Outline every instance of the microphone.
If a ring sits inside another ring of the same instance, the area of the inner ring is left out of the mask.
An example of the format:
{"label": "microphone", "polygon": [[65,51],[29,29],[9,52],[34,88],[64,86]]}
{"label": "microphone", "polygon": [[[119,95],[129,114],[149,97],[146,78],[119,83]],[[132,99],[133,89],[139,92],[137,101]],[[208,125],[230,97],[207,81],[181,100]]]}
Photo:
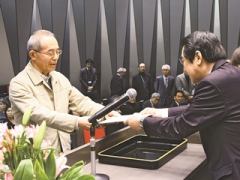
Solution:
{"label": "microphone", "polygon": [[101,118],[116,108],[124,103],[130,99],[135,99],[137,95],[137,93],[135,89],[131,88],[127,90],[125,94],[124,94],[117,100],[109,104],[97,112],[88,119],[88,120],[90,123],[94,123],[98,122],[96,120]]}

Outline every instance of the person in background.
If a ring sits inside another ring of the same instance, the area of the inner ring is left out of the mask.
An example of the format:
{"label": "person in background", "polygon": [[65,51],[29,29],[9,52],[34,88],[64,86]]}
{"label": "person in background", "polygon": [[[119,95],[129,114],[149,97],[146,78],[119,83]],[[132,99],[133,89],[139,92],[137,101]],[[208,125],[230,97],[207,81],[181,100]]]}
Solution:
{"label": "person in background", "polygon": [[169,107],[172,101],[175,89],[175,80],[173,76],[171,75],[170,74],[170,66],[167,64],[166,64],[162,66],[162,75],[156,77],[155,86],[155,92],[158,92],[161,96],[160,106],[163,107]]}
{"label": "person in background", "polygon": [[140,112],[142,109],[142,104],[141,102],[137,102],[136,99],[137,98],[133,98],[131,99],[130,99],[125,103],[119,107],[120,112],[122,113],[120,114],[127,115],[132,114],[136,112]]}
{"label": "person in background", "polygon": [[7,107],[6,103],[5,103],[3,98],[1,98],[0,101],[0,123],[5,123],[7,121],[7,117],[6,117],[4,112],[6,111],[6,107]]}
{"label": "person in background", "polygon": [[176,90],[178,90],[183,91],[185,96],[190,102],[193,97],[194,91],[194,86],[191,81],[189,77],[186,72],[185,72],[181,74],[176,77],[175,82]]}
{"label": "person in background", "polygon": [[89,97],[93,100],[96,101],[97,99],[97,86],[96,88],[97,80],[97,75],[96,70],[93,66],[93,60],[89,58],[89,59],[86,60],[86,66],[80,70],[80,75],[81,91],[83,94]]}
{"label": "person in background", "polygon": [[147,107],[156,108],[160,108],[161,107],[160,104],[160,100],[161,102],[160,98],[161,100],[160,95],[159,93],[154,93],[152,94],[150,99],[143,102],[143,109]]}
{"label": "person in background", "polygon": [[[55,71],[59,57],[62,53],[62,51],[59,47],[57,40],[52,32],[45,30],[38,30],[31,35],[28,41],[27,46],[28,53],[30,60],[24,69],[16,76],[11,80],[9,90],[9,97],[12,107],[12,111],[14,115],[14,124],[20,124],[24,112],[30,108],[32,109],[31,119],[31,123],[36,124],[41,124],[43,120],[47,122],[47,127],[44,138],[45,144],[54,148],[59,152],[61,151],[65,152],[71,149],[70,133],[80,128],[88,128],[92,125],[88,121],[88,116],[92,115],[104,107],[100,104],[96,103],[73,87],[67,78],[59,72]],[[73,114],[69,114],[70,111]]]}
{"label": "person in background", "polygon": [[174,99],[170,107],[178,107],[176,106],[186,105],[187,104],[187,100],[186,100],[184,92],[180,90],[177,90],[175,94]]}
{"label": "person in background", "polygon": [[156,136],[181,139],[199,131],[203,147],[206,154],[208,168],[212,180],[236,180],[240,179],[240,138],[239,134],[240,130],[240,98],[239,94],[240,90],[240,69],[236,68],[226,61],[226,51],[216,35],[210,32],[202,31],[197,31],[183,38],[181,45],[181,61],[192,82],[196,84],[195,91],[192,102],[189,105],[163,109],[146,108],[140,113],[145,114],[151,114],[153,117],[145,117],[133,116],[128,119],[127,123],[134,129],[139,130],[143,128],[146,134],[150,136]]}
{"label": "person in background", "polygon": [[151,75],[146,72],[146,68],[144,63],[140,63],[138,67],[138,74],[134,76],[133,75],[132,82],[132,88],[134,88],[137,92],[137,96],[136,100],[139,101],[144,101],[150,98],[150,96],[153,90],[153,85]]}
{"label": "person in background", "polygon": [[127,88],[125,77],[126,73],[126,70],[127,72],[126,68],[120,67],[119,69],[118,67],[117,73],[112,77],[110,86],[111,92],[111,96],[120,96],[124,94],[126,92]]}
{"label": "person in background", "polygon": [[235,49],[230,60],[230,62],[233,66],[240,67],[240,47],[239,47]]}
{"label": "person in background", "polygon": [[4,96],[6,97],[2,98],[2,103],[3,103],[5,107],[4,114],[6,118],[5,120],[5,124],[6,122],[9,129],[10,129],[14,127],[14,119],[13,114],[11,108],[11,104],[9,100],[9,97],[8,96]]}

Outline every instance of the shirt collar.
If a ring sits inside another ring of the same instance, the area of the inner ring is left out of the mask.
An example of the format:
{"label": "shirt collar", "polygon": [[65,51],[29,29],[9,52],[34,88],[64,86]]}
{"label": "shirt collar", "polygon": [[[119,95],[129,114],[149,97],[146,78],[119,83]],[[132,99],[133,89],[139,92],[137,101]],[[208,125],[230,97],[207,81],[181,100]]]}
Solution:
{"label": "shirt collar", "polygon": [[34,85],[35,85],[39,84],[44,81],[47,82],[48,82],[48,81],[51,77],[51,72],[49,76],[46,76],[41,73],[35,68],[33,66],[31,63],[31,61],[27,64],[26,69],[27,73],[32,81],[33,81]]}

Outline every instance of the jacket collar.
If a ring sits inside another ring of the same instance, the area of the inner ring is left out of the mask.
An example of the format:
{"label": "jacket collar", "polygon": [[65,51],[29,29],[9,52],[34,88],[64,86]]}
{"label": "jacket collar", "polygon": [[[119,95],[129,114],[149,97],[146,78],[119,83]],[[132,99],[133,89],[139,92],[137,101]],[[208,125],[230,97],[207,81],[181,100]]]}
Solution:
{"label": "jacket collar", "polygon": [[[34,85],[39,85],[37,84],[44,83],[45,85],[44,80],[41,73],[35,68],[33,66],[31,63],[31,61],[30,61],[25,68],[29,77],[32,81]],[[51,71],[50,76],[52,76],[51,74],[53,73]],[[53,82],[53,77],[52,80]]]}
{"label": "jacket collar", "polygon": [[214,65],[211,72],[212,72],[218,69],[223,65],[229,62],[225,61],[227,60],[221,59],[223,60],[218,60]]}
{"label": "jacket collar", "polygon": [[31,61],[30,61],[25,68],[27,73],[29,77],[32,81],[34,85],[37,85],[43,82],[43,78],[41,77],[41,73],[32,66]]}

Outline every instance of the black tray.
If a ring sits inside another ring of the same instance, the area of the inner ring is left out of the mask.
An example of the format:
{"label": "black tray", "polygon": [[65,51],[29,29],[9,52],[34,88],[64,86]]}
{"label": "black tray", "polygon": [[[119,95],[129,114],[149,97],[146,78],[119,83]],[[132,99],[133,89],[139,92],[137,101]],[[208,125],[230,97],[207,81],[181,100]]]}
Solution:
{"label": "black tray", "polygon": [[174,157],[181,152],[187,147],[187,139],[180,140],[170,139],[166,139],[151,137],[143,135],[138,135],[130,138],[98,153],[99,162],[102,163],[132,167],[147,169],[157,169]]}

